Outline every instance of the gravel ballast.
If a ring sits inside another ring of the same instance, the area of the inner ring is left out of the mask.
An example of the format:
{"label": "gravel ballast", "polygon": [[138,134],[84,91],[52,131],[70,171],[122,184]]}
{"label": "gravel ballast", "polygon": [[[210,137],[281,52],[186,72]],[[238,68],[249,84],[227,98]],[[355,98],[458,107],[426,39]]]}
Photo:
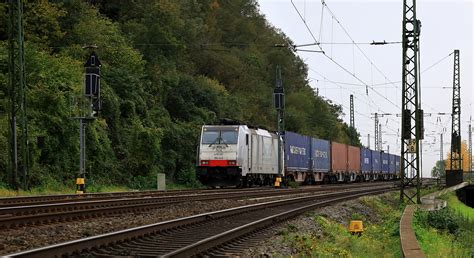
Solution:
{"label": "gravel ballast", "polygon": [[45,225],[29,226],[13,229],[4,229],[0,234],[0,255],[4,255],[73,240],[140,226],[203,213],[231,208],[240,206],[279,199],[294,197],[296,195],[286,195],[282,196],[251,199],[245,200],[227,199],[212,201],[196,201],[165,206],[145,212],[127,213],[113,216],[89,219],[71,222],[64,222]]}

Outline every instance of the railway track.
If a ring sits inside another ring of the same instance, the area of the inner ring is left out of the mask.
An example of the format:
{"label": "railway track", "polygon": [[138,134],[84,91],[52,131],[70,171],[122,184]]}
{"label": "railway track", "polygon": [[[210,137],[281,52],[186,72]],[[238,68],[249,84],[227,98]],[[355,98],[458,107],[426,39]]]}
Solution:
{"label": "railway track", "polygon": [[[244,199],[270,197],[282,197],[290,195],[306,194],[343,189],[341,186],[329,186],[325,187],[319,187],[292,189],[265,189],[237,191],[215,191],[208,193],[203,193],[187,194],[167,196],[152,196],[129,198],[98,200],[93,199],[89,200],[79,201],[75,200],[70,202],[28,205],[0,208],[0,228],[13,228],[31,225],[49,224],[51,223],[72,221],[90,218],[109,216],[125,213],[134,212],[144,212],[169,205],[193,201],[209,201],[223,199]],[[351,189],[367,187],[366,184],[355,185],[350,185]],[[386,183],[377,185],[388,185]]]}
{"label": "railway track", "polygon": [[[241,193],[246,191],[251,192],[257,189],[264,190],[275,190],[272,188],[245,188],[243,189],[231,188],[229,189],[204,189],[182,190],[158,191],[159,190],[139,191],[118,192],[100,193],[91,193],[80,195],[74,194],[45,195],[10,197],[0,198],[0,208],[9,207],[33,205],[73,202],[96,201],[101,200],[105,200],[127,198],[152,197],[157,196],[173,196],[189,194],[202,194],[219,192],[224,193],[240,192]],[[331,188],[336,187],[347,187],[348,185],[340,184],[342,185],[322,185],[318,187],[327,187]],[[388,182],[379,182],[373,183],[362,183],[358,185],[372,185],[385,184]]]}
{"label": "railway track", "polygon": [[[0,198],[0,208],[7,207],[21,206],[38,204],[47,204],[69,202],[76,202],[91,201],[115,199],[126,198],[132,198],[158,196],[172,196],[188,194],[209,193],[216,192],[216,190],[211,190],[203,189],[199,190],[193,189],[195,190],[180,190],[160,191],[156,190],[144,191],[115,192],[105,193],[91,193],[79,195],[77,194],[44,195],[34,196],[26,196],[14,197]],[[247,189],[222,189],[217,191],[224,192],[246,191],[244,190],[253,191],[249,188]]]}
{"label": "railway track", "polygon": [[203,254],[216,255],[223,252],[227,254],[236,253],[243,247],[242,240],[256,237],[270,227],[314,208],[340,201],[356,198],[364,195],[375,194],[393,190],[393,186],[386,185],[367,188],[346,190],[339,189],[329,193],[323,193],[306,196],[293,197],[288,199],[272,201],[197,215],[134,228],[59,244],[18,253],[10,255],[14,257],[50,257],[67,255],[92,256],[153,256],[186,257]]}

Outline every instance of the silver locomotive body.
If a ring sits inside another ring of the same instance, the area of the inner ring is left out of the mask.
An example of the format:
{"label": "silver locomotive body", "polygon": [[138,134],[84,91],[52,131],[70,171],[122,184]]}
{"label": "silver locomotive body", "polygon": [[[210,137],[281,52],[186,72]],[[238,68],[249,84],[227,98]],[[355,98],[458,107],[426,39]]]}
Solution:
{"label": "silver locomotive body", "polygon": [[266,185],[272,184],[278,172],[278,136],[265,130],[259,129],[251,129],[244,125],[224,125],[220,126],[208,125],[202,126],[201,136],[198,154],[197,175],[198,179],[205,185],[210,186],[248,186],[253,184]]}

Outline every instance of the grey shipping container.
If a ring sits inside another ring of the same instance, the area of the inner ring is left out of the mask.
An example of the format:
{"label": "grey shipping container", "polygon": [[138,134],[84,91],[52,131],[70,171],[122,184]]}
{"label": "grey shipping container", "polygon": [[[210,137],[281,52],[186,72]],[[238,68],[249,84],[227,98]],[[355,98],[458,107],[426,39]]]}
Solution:
{"label": "grey shipping container", "polygon": [[382,173],[389,173],[389,154],[383,152],[381,153],[382,169]]}
{"label": "grey shipping container", "polygon": [[331,158],[331,148],[330,143],[329,141],[315,138],[311,138],[311,170],[314,172],[327,172],[330,170]]}
{"label": "grey shipping container", "polygon": [[372,152],[370,149],[366,148],[361,148],[361,156],[360,154],[361,160],[361,172],[364,173],[371,173],[372,171]]}
{"label": "grey shipping container", "polygon": [[348,159],[348,146],[345,144],[343,144],[335,142],[331,142],[331,168],[332,172],[345,172],[347,171]]}
{"label": "grey shipping container", "polygon": [[372,150],[372,169],[373,173],[380,173],[382,170],[381,153],[378,151]]}
{"label": "grey shipping container", "polygon": [[310,159],[311,137],[305,136],[289,131],[285,131],[284,139],[285,151],[285,167],[286,171],[301,171],[305,172],[310,170]]}

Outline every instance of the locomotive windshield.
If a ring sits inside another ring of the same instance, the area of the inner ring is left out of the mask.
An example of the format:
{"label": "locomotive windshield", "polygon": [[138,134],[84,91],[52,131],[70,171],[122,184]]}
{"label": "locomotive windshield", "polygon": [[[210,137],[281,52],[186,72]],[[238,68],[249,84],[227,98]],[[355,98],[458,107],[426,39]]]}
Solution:
{"label": "locomotive windshield", "polygon": [[238,136],[238,132],[235,130],[227,130],[209,129],[205,129],[203,133],[202,140],[202,144],[237,144]]}

